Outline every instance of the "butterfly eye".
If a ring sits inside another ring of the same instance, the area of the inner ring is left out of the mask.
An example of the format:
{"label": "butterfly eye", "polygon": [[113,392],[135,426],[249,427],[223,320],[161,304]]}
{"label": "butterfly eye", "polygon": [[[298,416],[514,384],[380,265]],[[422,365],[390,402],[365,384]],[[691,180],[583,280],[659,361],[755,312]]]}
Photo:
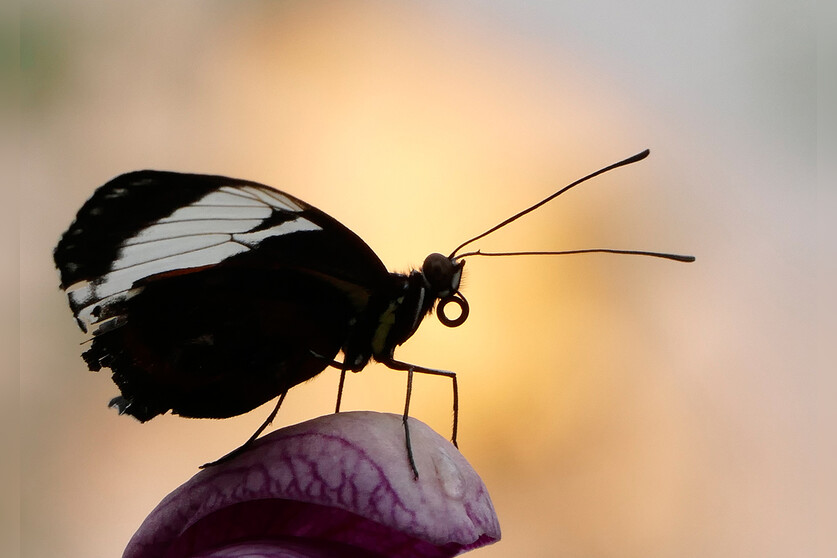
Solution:
{"label": "butterfly eye", "polygon": [[[457,294],[442,298],[437,308],[437,316],[441,323],[448,327],[457,327],[465,322],[469,315],[469,306],[467,302],[462,296]],[[445,309],[449,303],[455,303],[459,308],[460,313],[457,317],[453,318],[448,317],[445,312]]]}
{"label": "butterfly eye", "polygon": [[445,296],[458,288],[458,280],[459,274],[457,273],[459,265],[453,262],[450,258],[438,253],[433,253],[427,256],[422,266],[422,273],[430,286],[433,292],[438,295]]}

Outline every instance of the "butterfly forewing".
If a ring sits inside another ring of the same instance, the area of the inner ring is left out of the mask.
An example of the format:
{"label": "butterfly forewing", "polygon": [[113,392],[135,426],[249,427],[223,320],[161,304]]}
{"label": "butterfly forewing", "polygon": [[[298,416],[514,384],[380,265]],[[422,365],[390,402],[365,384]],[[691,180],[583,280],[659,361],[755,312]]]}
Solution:
{"label": "butterfly forewing", "polygon": [[55,250],[55,257],[70,304],[81,328],[94,334],[93,344],[84,356],[91,369],[110,367],[123,395],[117,403],[122,410],[144,421],[170,409],[185,416],[222,417],[243,413],[323,370],[345,343],[349,326],[365,309],[371,295],[388,281],[389,274],[372,250],[354,233],[326,214],[293,197],[263,185],[223,177],[147,171],[124,174],[100,188],[83,207]]}

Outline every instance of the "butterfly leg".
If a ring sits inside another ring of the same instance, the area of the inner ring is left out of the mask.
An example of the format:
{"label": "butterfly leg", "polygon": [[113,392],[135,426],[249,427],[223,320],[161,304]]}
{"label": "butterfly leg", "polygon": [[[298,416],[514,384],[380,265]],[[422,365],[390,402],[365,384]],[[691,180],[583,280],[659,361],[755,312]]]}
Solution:
{"label": "butterfly leg", "polygon": [[353,370],[344,362],[342,363],[322,356],[315,352],[308,350],[313,356],[322,360],[327,363],[327,365],[341,370],[335,409],[335,413],[339,413],[341,405],[343,391],[345,383],[346,373],[349,370]]}
{"label": "butterfly leg", "polygon": [[411,443],[408,422],[409,414],[409,410],[412,388],[413,372],[444,376],[452,379],[453,393],[453,415],[452,442],[457,448],[458,414],[458,386],[456,373],[449,371],[427,368],[395,360],[395,358],[382,362],[391,369],[399,370],[403,370],[407,372],[407,387],[405,405],[403,420],[408,458],[416,480],[418,477],[418,472],[415,463]]}
{"label": "butterfly leg", "polygon": [[[451,443],[458,448],[457,440],[458,426],[458,412],[459,404],[457,376],[455,372],[443,370],[428,368],[399,361],[394,359],[381,362],[391,369],[408,371],[412,369],[412,371],[420,373],[447,377],[451,379],[452,383],[453,397],[453,421]],[[409,403],[409,390],[408,392],[408,405]]]}
{"label": "butterfly leg", "polygon": [[335,413],[339,413],[341,404],[342,397],[345,381],[347,369],[343,366],[340,367],[341,370],[335,409]]}
{"label": "butterfly leg", "polygon": [[280,407],[287,393],[287,390],[280,395],[274,408],[266,419],[251,436],[250,438],[237,448],[214,461],[203,464],[199,467],[202,469],[225,462],[241,453],[252,444],[265,429],[270,425],[277,414]]}
{"label": "butterfly leg", "polygon": [[408,420],[409,418],[409,407],[411,396],[413,375],[414,369],[411,365],[407,370],[407,386],[404,412],[402,420],[404,428],[407,454],[410,465],[414,475],[414,479],[418,480],[419,476],[412,449],[409,426]]}

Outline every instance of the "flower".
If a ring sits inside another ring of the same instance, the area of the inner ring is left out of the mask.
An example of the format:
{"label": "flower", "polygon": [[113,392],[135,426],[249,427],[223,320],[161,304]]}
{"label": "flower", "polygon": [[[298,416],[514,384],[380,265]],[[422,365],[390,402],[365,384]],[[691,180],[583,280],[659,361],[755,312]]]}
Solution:
{"label": "flower", "polygon": [[233,459],[205,469],[168,495],[148,516],[127,546],[122,558],[345,557],[448,557],[500,540],[498,520],[484,483],[457,449],[422,422],[410,418],[410,432],[419,478],[415,479],[407,459],[401,415],[366,412],[343,412],[313,419],[266,435]]}

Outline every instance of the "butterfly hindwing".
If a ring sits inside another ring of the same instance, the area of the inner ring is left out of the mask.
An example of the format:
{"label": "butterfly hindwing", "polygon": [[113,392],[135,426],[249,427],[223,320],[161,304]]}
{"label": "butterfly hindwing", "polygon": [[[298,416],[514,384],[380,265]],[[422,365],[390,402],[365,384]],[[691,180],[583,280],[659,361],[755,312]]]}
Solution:
{"label": "butterfly hindwing", "polygon": [[109,366],[126,402],[133,404],[126,411],[143,421],[171,409],[177,414],[193,417],[226,417],[246,412],[320,372],[341,348],[354,309],[341,294],[326,283],[313,281],[302,273],[282,269],[270,270],[221,265],[195,273],[178,275],[148,283],[140,294],[125,302],[126,324],[95,336],[85,358],[92,366]]}
{"label": "butterfly hindwing", "polygon": [[109,366],[123,395],[115,402],[124,411],[144,421],[170,409],[187,417],[225,417],[243,413],[322,371],[345,343],[350,325],[365,309],[372,294],[388,281],[389,274],[372,250],[357,236],[330,216],[291,196],[256,183],[222,177],[150,171],[140,171],[120,176],[100,188],[85,204],[55,250],[55,260],[80,328],[94,334],[92,345],[84,356],[91,370]]}

